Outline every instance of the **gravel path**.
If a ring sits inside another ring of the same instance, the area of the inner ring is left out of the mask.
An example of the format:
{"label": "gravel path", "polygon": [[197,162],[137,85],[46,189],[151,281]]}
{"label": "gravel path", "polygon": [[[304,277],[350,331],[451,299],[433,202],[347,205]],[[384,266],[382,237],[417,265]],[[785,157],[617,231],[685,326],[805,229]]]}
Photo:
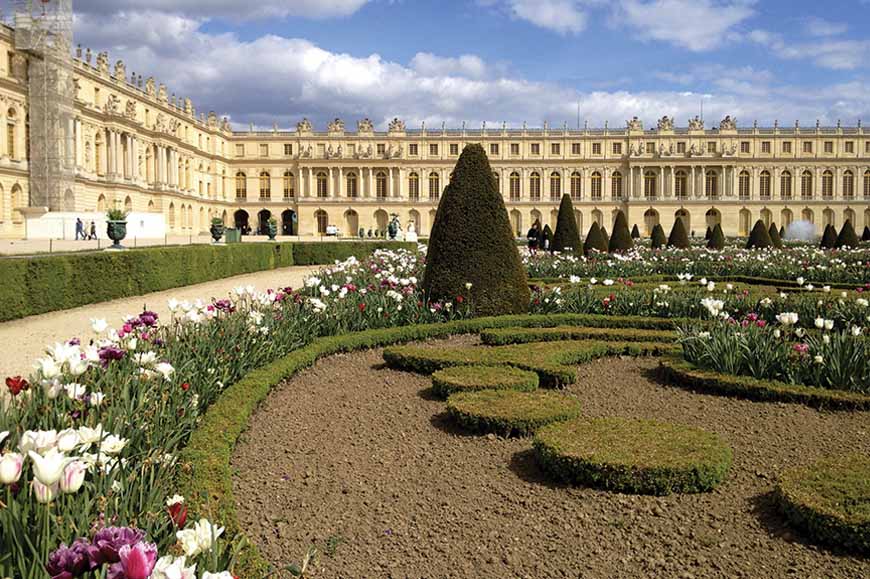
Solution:
{"label": "gravel path", "polygon": [[821,413],[798,405],[770,404],[697,394],[657,384],[647,378],[655,360],[602,360],[582,367],[579,382],[567,390],[582,399],[586,415],[655,418],[683,423],[718,432],[733,446],[735,461],[727,481],[714,493],[653,498],[566,487],[548,482],[533,461],[528,440],[470,436],[456,430],[443,416],[444,404],[428,396],[429,378],[383,368],[380,350],[330,357],[278,388],[257,413],[233,456],[234,486],[241,525],[275,565],[298,561],[312,543],[322,554],[316,577],[446,578],[451,577],[750,577],[853,578],[870,576],[870,560],[851,557],[808,545],[785,526],[768,499],[775,475],[783,468],[843,450],[870,451],[870,413]]}
{"label": "gravel path", "polygon": [[87,338],[92,335],[91,318],[103,318],[115,327],[119,327],[124,316],[142,311],[143,307],[156,312],[163,318],[169,316],[167,301],[173,297],[179,300],[209,299],[213,297],[224,297],[236,287],[252,285],[261,290],[278,287],[300,287],[305,276],[312,272],[319,270],[321,266],[302,266],[260,272],[134,297],[99,303],[63,311],[34,316],[0,324],[0,343],[4,346],[0,351],[0,379],[13,375],[27,375],[31,370],[36,359],[41,356],[46,346],[75,337]]}

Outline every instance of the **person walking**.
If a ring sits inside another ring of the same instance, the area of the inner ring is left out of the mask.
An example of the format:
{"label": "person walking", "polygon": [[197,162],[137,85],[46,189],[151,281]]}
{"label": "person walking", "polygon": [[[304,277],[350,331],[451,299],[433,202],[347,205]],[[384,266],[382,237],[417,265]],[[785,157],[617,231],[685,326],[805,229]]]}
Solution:
{"label": "person walking", "polygon": [[98,239],[96,229],[95,222],[91,220],[90,227],[90,231],[88,239],[94,240]]}
{"label": "person walking", "polygon": [[86,239],[84,228],[84,224],[81,218],[76,218],[75,232],[77,242],[79,239],[84,240]]}

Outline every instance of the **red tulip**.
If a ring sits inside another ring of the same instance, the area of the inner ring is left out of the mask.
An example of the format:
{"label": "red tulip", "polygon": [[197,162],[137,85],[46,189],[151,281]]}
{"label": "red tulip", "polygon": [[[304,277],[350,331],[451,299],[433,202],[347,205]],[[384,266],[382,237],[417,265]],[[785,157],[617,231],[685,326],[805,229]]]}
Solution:
{"label": "red tulip", "polygon": [[364,303],[359,303],[358,307],[360,312],[364,312],[366,309],[366,304]]}
{"label": "red tulip", "polygon": [[29,385],[28,381],[20,376],[16,376],[14,377],[7,377],[5,381],[6,385],[13,396],[17,396],[21,392],[29,389]]}
{"label": "red tulip", "polygon": [[188,391],[190,387],[190,384],[186,382],[181,384],[181,389],[184,391]]}
{"label": "red tulip", "polygon": [[177,528],[181,528],[185,525],[187,517],[187,508],[182,501],[169,505],[168,510],[170,518]]}

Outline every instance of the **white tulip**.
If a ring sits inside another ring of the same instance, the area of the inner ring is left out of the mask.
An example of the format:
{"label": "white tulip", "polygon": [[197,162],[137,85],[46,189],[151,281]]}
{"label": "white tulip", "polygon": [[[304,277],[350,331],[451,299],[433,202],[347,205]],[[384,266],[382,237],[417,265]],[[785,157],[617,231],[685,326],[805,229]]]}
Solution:
{"label": "white tulip", "polygon": [[61,369],[53,358],[43,358],[38,361],[37,368],[43,377],[50,380],[59,376],[61,372]]}
{"label": "white tulip", "polygon": [[821,329],[824,328],[825,322],[826,321],[822,318],[816,318],[814,322],[817,329]]}
{"label": "white tulip", "polygon": [[825,329],[829,331],[833,329],[834,325],[834,321],[832,320],[827,319],[825,320],[824,321],[824,325]]}
{"label": "white tulip", "polygon": [[23,433],[19,441],[19,450],[26,455],[30,451],[35,451],[41,453],[56,446],[57,442],[57,433],[55,430],[45,431],[28,431]]}
{"label": "white tulip", "polygon": [[101,334],[107,330],[108,326],[108,322],[104,319],[91,319],[92,329],[97,334]]}
{"label": "white tulip", "polygon": [[180,543],[185,554],[189,557],[195,557],[201,553],[210,551],[217,538],[224,532],[225,528],[215,526],[206,519],[203,518],[198,521],[193,529],[185,529],[176,533],[177,538]]}
{"label": "white tulip", "polygon": [[165,362],[162,362],[155,365],[155,370],[161,374],[166,381],[170,380],[171,376],[174,372],[174,368],[170,364]]}
{"label": "white tulip", "polygon": [[37,479],[33,479],[31,482],[31,488],[38,502],[42,504],[46,504],[53,501],[58,491],[58,484],[56,483],[52,485],[44,485]]}
{"label": "white tulip", "polygon": [[91,428],[83,426],[78,429],[79,440],[82,445],[87,445],[99,443],[104,438],[104,432],[101,424],[95,428]]}
{"label": "white tulip", "polygon": [[80,439],[78,433],[75,429],[66,429],[57,434],[57,448],[60,452],[65,453],[71,452],[73,450],[80,444]]}
{"label": "white tulip", "polygon": [[60,490],[65,493],[72,494],[78,492],[83,485],[87,468],[83,462],[77,460],[70,463],[65,467],[60,483]]}
{"label": "white tulip", "polygon": [[60,479],[67,464],[73,460],[57,450],[56,448],[51,448],[44,456],[29,450],[28,455],[33,463],[34,476],[44,485],[49,487],[56,484]]}
{"label": "white tulip", "polygon": [[12,484],[18,482],[23,468],[24,457],[18,453],[7,453],[0,456],[0,484]]}
{"label": "white tulip", "polygon": [[100,447],[101,452],[111,455],[115,455],[121,452],[126,445],[128,441],[113,434],[110,434],[101,442]]}
{"label": "white tulip", "polygon": [[150,579],[196,579],[196,564],[186,567],[186,557],[182,556],[176,558],[170,555],[166,555],[158,560],[152,572]]}
{"label": "white tulip", "polygon": [[106,396],[100,392],[92,392],[89,397],[89,403],[91,407],[98,407],[102,405]]}
{"label": "white tulip", "polygon": [[82,400],[87,393],[87,389],[84,385],[76,383],[71,383],[64,386],[64,390],[65,390],[69,399],[74,400]]}

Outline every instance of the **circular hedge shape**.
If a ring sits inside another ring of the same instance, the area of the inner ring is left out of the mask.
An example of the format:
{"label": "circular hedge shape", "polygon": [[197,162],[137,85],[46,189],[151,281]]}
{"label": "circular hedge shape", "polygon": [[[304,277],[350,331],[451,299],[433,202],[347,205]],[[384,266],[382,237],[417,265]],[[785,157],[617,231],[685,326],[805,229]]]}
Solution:
{"label": "circular hedge shape", "polygon": [[779,507],[792,524],[799,528],[815,541],[865,554],[870,554],[870,457],[858,454],[851,454],[823,459],[811,465],[787,470],[781,476],[775,494]]}
{"label": "circular hedge shape", "polygon": [[539,379],[537,373],[504,366],[487,366],[472,365],[446,368],[432,374],[432,389],[436,396],[446,398],[454,393],[484,390],[497,390],[532,391],[537,389],[539,385]]}
{"label": "circular hedge shape", "polygon": [[731,448],[715,434],[684,426],[654,421],[616,418],[582,419],[550,425],[538,431],[534,441],[535,455],[542,468],[554,476],[567,482],[620,492],[636,494],[665,495],[673,493],[694,493],[712,490],[724,480],[732,459]]}
{"label": "circular hedge shape", "polygon": [[579,401],[575,398],[563,393],[544,391],[521,392],[513,390],[482,390],[474,392],[462,392],[451,395],[446,402],[449,415],[465,428],[477,432],[491,432],[507,436],[525,436],[533,434],[538,428],[554,422],[569,420],[578,417],[581,411]]}

